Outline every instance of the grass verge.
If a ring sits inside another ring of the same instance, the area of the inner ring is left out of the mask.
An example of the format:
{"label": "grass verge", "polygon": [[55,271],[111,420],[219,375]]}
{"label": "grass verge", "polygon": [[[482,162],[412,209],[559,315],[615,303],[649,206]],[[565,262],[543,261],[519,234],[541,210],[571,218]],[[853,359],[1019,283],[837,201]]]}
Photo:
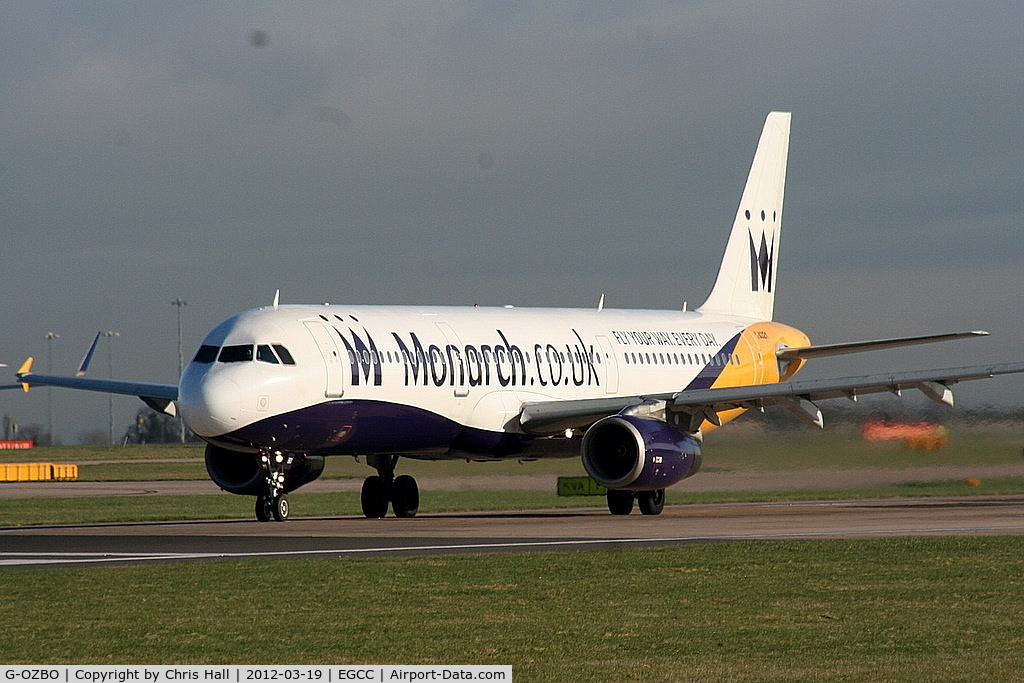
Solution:
{"label": "grass verge", "polygon": [[665,680],[1011,680],[1024,670],[1024,570],[1024,537],[990,537],[700,544],[654,549],[414,558],[208,562],[145,567],[52,569],[0,573],[0,610],[4,615],[3,663],[157,664],[161,663],[447,663],[512,664],[516,680],[638,681]]}

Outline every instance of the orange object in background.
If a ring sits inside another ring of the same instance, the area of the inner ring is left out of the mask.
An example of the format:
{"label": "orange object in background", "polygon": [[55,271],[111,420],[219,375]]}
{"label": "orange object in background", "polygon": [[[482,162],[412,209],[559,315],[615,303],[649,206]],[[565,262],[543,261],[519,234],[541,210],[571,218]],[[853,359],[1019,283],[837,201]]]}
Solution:
{"label": "orange object in background", "polygon": [[79,475],[78,466],[74,464],[32,463],[12,463],[8,464],[0,464],[0,482],[51,481],[72,481],[77,479]]}
{"label": "orange object in background", "polygon": [[938,450],[948,445],[948,433],[943,426],[927,422],[911,423],[899,423],[884,421],[872,421],[864,424],[861,429],[862,437],[868,441],[902,440],[908,448],[916,450]]}

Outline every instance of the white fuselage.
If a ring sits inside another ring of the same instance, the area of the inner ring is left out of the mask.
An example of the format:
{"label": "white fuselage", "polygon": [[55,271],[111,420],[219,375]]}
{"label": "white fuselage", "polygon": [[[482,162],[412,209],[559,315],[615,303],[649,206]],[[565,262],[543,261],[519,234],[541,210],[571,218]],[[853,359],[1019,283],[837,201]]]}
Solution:
{"label": "white fuselage", "polygon": [[[489,453],[499,436],[520,433],[516,419],[525,402],[648,395],[712,386],[726,375],[743,367],[744,382],[760,382],[766,357],[742,334],[753,321],[688,312],[558,309],[332,306],[270,306],[232,316],[209,333],[180,380],[178,407],[191,430],[209,441],[254,450],[278,448],[330,454],[356,454],[373,452],[434,453],[433,458],[453,448],[458,451]],[[457,434],[491,435],[458,444]]]}

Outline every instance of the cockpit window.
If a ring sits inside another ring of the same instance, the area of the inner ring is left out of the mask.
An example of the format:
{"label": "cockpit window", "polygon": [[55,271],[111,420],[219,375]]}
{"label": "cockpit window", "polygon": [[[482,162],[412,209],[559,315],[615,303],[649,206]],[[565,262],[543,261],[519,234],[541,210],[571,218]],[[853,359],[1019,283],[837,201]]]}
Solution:
{"label": "cockpit window", "polygon": [[196,354],[193,361],[197,363],[208,364],[212,363],[216,360],[219,349],[218,347],[209,345],[201,345]]}
{"label": "cockpit window", "polygon": [[193,359],[194,363],[210,364],[216,361],[223,363],[247,362],[255,360],[271,364],[297,365],[287,348],[279,344],[261,344],[257,346],[247,345],[233,345],[220,348],[212,345],[201,345]]}
{"label": "cockpit window", "polygon": [[295,361],[289,351],[283,346],[276,343],[273,347],[282,363],[286,365],[296,365]]}
{"label": "cockpit window", "polygon": [[257,345],[256,357],[258,361],[274,364],[279,364],[279,360],[269,345]]}
{"label": "cockpit window", "polygon": [[254,360],[254,347],[251,345],[235,345],[231,346],[226,346],[221,349],[218,360],[223,363],[240,362],[246,362]]}

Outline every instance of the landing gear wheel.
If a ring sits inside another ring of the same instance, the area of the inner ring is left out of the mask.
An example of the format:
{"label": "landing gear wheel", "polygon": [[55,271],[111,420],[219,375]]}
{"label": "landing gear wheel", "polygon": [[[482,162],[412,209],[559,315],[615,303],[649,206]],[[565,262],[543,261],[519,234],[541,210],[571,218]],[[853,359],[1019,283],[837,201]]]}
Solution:
{"label": "landing gear wheel", "polygon": [[632,511],[634,503],[634,491],[612,489],[607,491],[607,503],[609,511],[614,515],[629,515]]}
{"label": "landing gear wheel", "polygon": [[267,496],[257,496],[255,504],[255,513],[256,517],[259,522],[269,522],[273,513],[272,513],[270,501]]}
{"label": "landing gear wheel", "polygon": [[657,490],[637,492],[636,496],[638,505],[643,515],[659,515],[663,510],[665,499],[665,489],[657,489]]}
{"label": "landing gear wheel", "polygon": [[366,518],[382,518],[386,516],[388,507],[388,500],[385,482],[379,475],[371,475],[364,480],[361,491],[361,505],[363,513]]}
{"label": "landing gear wheel", "polygon": [[285,521],[288,517],[290,508],[288,500],[285,495],[281,494],[275,498],[271,505],[273,518],[279,522]]}
{"label": "landing gear wheel", "polygon": [[392,505],[396,517],[403,518],[410,518],[415,516],[419,506],[419,495],[418,486],[414,478],[409,475],[402,475],[395,478],[391,491]]}
{"label": "landing gear wheel", "polygon": [[[255,515],[258,521],[266,522],[272,519],[282,523],[289,517],[290,505],[284,493],[289,489],[288,483],[289,471],[302,462],[302,457],[295,454],[287,454],[279,451],[267,452],[261,452],[259,460],[265,479],[261,494],[257,496],[255,506]],[[292,489],[302,485],[303,481],[299,481]]]}

